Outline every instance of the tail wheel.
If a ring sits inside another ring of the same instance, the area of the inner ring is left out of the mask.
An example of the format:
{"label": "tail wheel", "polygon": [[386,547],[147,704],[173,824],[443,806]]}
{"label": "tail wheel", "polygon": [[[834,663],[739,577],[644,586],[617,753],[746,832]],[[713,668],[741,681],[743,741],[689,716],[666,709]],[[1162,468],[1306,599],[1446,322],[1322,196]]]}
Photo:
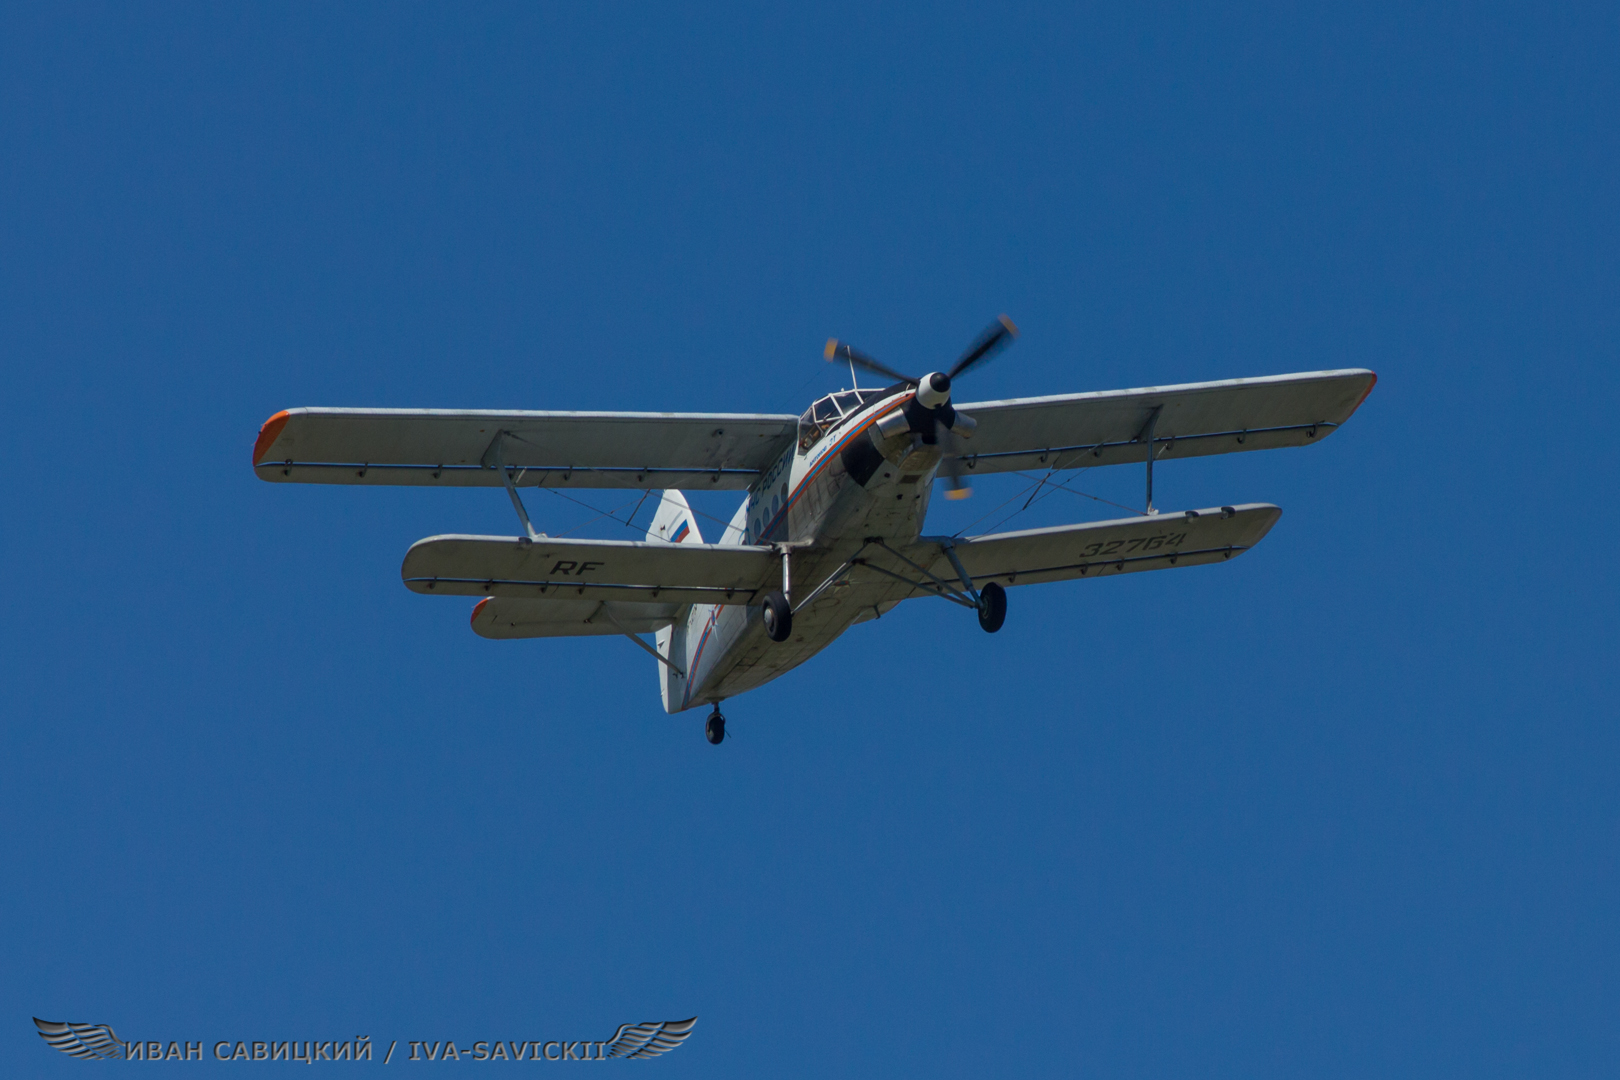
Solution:
{"label": "tail wheel", "polygon": [[1005,620],[1007,607],[1005,588],[996,583],[992,582],[986,584],[979,592],[978,619],[982,629],[990,633],[995,633],[1001,628]]}
{"label": "tail wheel", "polygon": [[762,616],[767,634],[773,642],[785,642],[792,634],[792,610],[787,600],[781,592],[777,591],[767,595],[761,603]]}
{"label": "tail wheel", "polygon": [[705,736],[708,742],[713,745],[718,745],[725,739],[725,717],[716,710],[708,718],[705,725]]}

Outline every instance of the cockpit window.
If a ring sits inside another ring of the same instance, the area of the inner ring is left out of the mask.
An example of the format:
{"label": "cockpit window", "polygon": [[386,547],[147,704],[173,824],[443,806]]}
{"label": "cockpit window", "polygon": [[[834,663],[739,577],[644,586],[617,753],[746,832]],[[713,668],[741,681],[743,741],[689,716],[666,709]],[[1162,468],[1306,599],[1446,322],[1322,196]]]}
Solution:
{"label": "cockpit window", "polygon": [[866,405],[887,395],[889,390],[854,390],[834,393],[817,400],[801,417],[799,423],[799,449],[801,453],[808,451],[825,435]]}

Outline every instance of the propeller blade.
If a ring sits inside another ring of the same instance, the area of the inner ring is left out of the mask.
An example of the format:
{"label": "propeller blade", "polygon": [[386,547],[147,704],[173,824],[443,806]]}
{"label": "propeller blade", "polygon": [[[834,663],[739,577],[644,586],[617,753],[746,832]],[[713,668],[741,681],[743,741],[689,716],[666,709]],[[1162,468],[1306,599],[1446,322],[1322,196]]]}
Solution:
{"label": "propeller blade", "polygon": [[935,434],[936,444],[942,448],[941,469],[946,478],[946,497],[950,500],[962,500],[971,496],[971,487],[964,481],[960,463],[958,442],[953,432],[936,417],[935,424]]}
{"label": "propeller blade", "polygon": [[824,355],[828,362],[847,362],[870,372],[902,382],[916,384],[918,379],[900,373],[847,344],[839,341],[835,338],[829,338],[824,351]]}
{"label": "propeller blade", "polygon": [[1018,329],[1006,315],[1001,315],[998,320],[982,333],[946,374],[953,380],[974,366],[988,359],[1012,342],[1018,336]]}

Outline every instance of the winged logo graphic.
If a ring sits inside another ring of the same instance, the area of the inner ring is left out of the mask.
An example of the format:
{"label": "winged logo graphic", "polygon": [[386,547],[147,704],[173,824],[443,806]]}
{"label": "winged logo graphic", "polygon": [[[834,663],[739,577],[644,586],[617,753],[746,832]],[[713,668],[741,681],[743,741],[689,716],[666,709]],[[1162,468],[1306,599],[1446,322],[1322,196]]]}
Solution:
{"label": "winged logo graphic", "polygon": [[607,1045],[607,1058],[649,1058],[658,1056],[679,1046],[687,1037],[695,1025],[697,1016],[686,1020],[621,1025],[613,1038]]}
{"label": "winged logo graphic", "polygon": [[33,1018],[41,1036],[48,1044],[62,1052],[81,1059],[121,1059],[125,1056],[124,1045],[108,1025],[95,1025],[80,1023],[55,1023]]}

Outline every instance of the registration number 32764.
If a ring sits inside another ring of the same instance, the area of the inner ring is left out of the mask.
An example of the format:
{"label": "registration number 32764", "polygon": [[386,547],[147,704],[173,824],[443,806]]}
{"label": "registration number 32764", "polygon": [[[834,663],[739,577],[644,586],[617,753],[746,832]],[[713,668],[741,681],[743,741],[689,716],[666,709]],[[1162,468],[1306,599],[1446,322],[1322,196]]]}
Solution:
{"label": "registration number 32764", "polygon": [[1090,557],[1102,555],[1124,554],[1154,550],[1164,547],[1176,547],[1186,539],[1187,532],[1171,534],[1161,534],[1156,536],[1093,542],[1085,547],[1081,553],[1082,557]]}

